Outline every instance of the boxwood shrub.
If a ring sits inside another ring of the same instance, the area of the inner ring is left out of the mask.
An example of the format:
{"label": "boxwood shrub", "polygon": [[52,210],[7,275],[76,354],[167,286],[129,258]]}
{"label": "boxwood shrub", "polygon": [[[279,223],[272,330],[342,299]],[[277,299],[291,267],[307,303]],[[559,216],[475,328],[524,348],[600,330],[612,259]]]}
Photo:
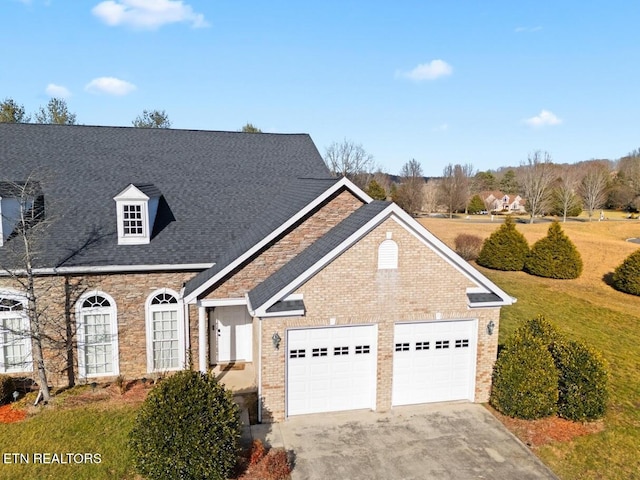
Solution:
{"label": "boxwood shrub", "polygon": [[606,412],[609,394],[607,369],[602,355],[582,343],[574,341],[560,341],[552,344],[551,351],[560,374],[559,385],[558,414],[563,417],[575,421],[586,421],[602,418]]}
{"label": "boxwood shrub", "polygon": [[513,417],[527,419],[535,419],[550,416],[556,413],[558,397],[558,372],[551,354],[543,341],[530,335],[515,335],[505,346],[501,352],[495,364],[492,378],[493,382],[490,400],[491,405],[503,414]]}
{"label": "boxwood shrub", "polygon": [[529,252],[528,244],[524,236],[516,229],[515,224],[511,216],[507,216],[504,223],[484,241],[482,248],[477,259],[478,264],[488,268],[506,271],[519,271],[523,269],[526,258]]}
{"label": "boxwood shrub", "polygon": [[238,445],[241,429],[238,406],[234,403],[231,395],[212,375],[186,370],[177,373],[161,381],[150,393],[138,412],[129,439],[134,464],[138,473],[149,479],[227,479],[237,461]]}
{"label": "boxwood shrub", "polygon": [[614,288],[620,291],[634,295],[640,296],[640,250],[637,250],[627,257],[615,270],[612,284]]}
{"label": "boxwood shrub", "polygon": [[524,268],[527,272],[536,276],[559,279],[573,279],[579,277],[583,269],[583,265],[581,257],[576,247],[564,233],[559,223],[555,220],[549,228],[547,236],[539,240],[533,245],[529,254],[527,255]]}

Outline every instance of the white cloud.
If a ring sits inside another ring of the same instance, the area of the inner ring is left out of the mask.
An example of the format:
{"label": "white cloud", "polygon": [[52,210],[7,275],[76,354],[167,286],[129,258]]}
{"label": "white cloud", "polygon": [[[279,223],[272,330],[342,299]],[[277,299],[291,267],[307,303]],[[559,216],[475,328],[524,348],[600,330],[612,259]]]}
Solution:
{"label": "white cloud", "polygon": [[396,77],[400,77],[409,79],[415,81],[433,80],[443,76],[447,76],[452,74],[453,70],[452,66],[440,59],[435,59],[428,63],[420,64],[410,71],[406,72],[402,72],[400,71],[396,72]]}
{"label": "white cloud", "polygon": [[523,120],[528,125],[534,127],[550,126],[562,124],[562,119],[558,118],[553,112],[542,109],[539,115]]}
{"label": "white cloud", "polygon": [[46,86],[45,92],[51,97],[67,98],[71,96],[71,92],[65,87],[51,83]]}
{"label": "white cloud", "polygon": [[109,0],[98,3],[91,12],[109,26],[118,26],[123,25],[140,29],[156,29],[166,24],[186,22],[194,28],[201,28],[209,25],[202,14],[194,12],[192,8],[181,0]]}
{"label": "white cloud", "polygon": [[123,96],[129,94],[137,88],[134,84],[114,77],[100,77],[92,80],[85,86],[85,90],[90,93],[97,94],[105,94],[117,96]]}

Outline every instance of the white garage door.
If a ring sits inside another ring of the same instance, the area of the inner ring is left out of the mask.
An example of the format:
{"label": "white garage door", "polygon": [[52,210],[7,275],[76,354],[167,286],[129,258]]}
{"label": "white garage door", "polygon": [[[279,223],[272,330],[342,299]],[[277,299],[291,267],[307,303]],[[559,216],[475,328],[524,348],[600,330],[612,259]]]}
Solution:
{"label": "white garage door", "polygon": [[395,324],[392,405],[402,405],[457,400],[470,400],[474,399],[477,325],[475,320]]}
{"label": "white garage door", "polygon": [[322,328],[287,330],[287,414],[291,415],[370,408],[375,408],[377,341],[377,326],[346,326]]}

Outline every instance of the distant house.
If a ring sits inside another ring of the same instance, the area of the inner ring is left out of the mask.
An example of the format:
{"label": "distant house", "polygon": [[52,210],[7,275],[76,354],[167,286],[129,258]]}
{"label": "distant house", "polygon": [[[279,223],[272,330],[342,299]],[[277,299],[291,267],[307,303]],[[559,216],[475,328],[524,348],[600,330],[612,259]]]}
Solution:
{"label": "distant house", "polygon": [[[65,352],[48,349],[44,354],[52,383],[65,383],[65,371],[71,367],[81,381],[111,381],[120,374],[131,380],[191,367],[204,372],[216,365],[253,364],[261,421],[278,421],[292,415],[355,409],[387,410],[399,405],[458,400],[486,403],[490,393],[492,367],[497,355],[500,309],[515,300],[460,257],[394,203],[374,200],[347,179],[331,177],[310,136],[82,126],[0,124],[0,166],[1,196],[2,234],[0,265],[11,270],[11,252],[20,248],[16,188],[30,178],[38,182],[30,206],[42,203],[44,216],[53,220],[41,238],[44,248],[33,261],[42,302],[49,307],[46,314],[68,320],[73,328],[71,365]],[[0,273],[0,372],[29,377],[34,371],[29,338],[20,334],[20,326],[28,328],[27,305],[22,286],[5,273]]]}
{"label": "distant house", "polygon": [[523,213],[526,211],[525,204],[525,200],[520,195],[514,194],[506,194],[499,191],[494,191],[492,192],[483,192],[481,195],[488,211],[504,212]]}

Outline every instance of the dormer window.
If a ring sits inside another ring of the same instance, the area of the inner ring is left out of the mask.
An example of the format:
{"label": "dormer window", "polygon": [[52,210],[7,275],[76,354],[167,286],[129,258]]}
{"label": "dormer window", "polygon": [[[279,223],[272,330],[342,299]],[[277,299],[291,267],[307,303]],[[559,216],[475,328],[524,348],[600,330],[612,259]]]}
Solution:
{"label": "dormer window", "polygon": [[161,193],[159,189],[151,184],[131,184],[113,199],[116,200],[117,216],[118,244],[123,245],[146,244],[150,243],[151,235]]}
{"label": "dormer window", "polygon": [[44,200],[39,182],[30,180],[31,181],[0,182],[0,247],[13,236],[33,226],[44,218]]}

